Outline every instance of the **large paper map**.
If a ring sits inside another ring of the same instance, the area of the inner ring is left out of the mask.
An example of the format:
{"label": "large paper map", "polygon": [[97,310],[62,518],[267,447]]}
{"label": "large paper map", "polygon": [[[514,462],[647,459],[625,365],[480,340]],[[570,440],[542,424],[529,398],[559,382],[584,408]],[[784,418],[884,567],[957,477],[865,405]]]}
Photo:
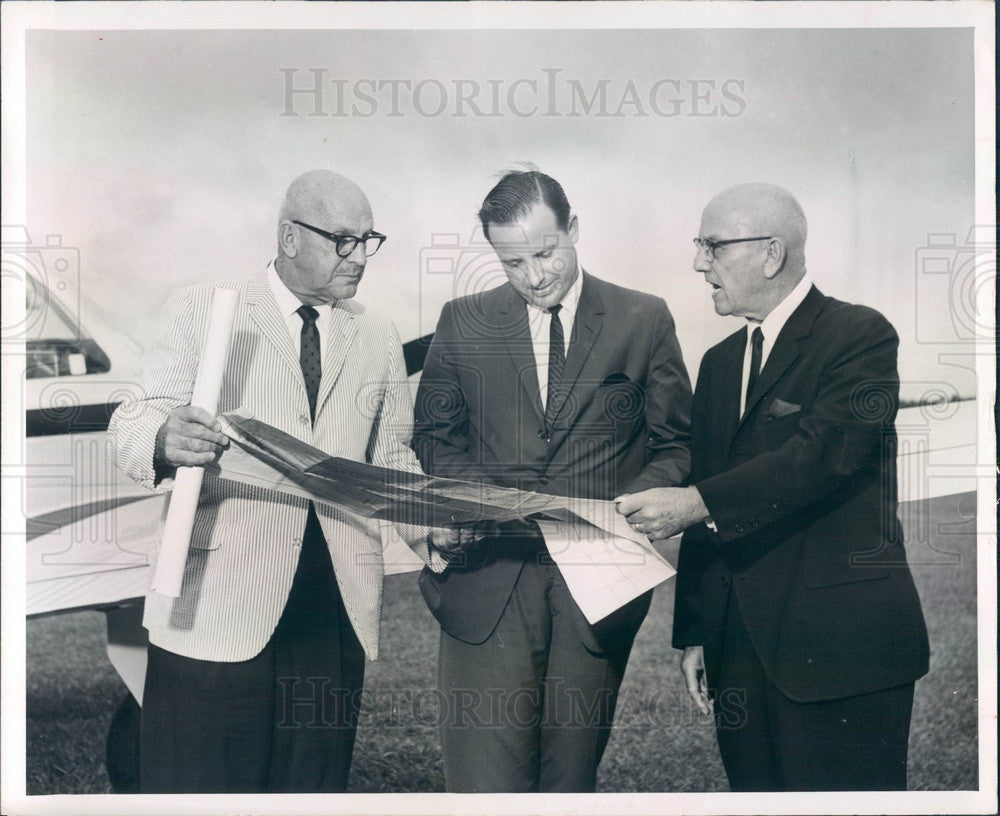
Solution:
{"label": "large paper map", "polygon": [[538,524],[549,552],[563,574],[569,588],[588,620],[594,623],[636,597],[676,574],[645,537],[633,531],[609,501],[562,497],[385,468],[331,456],[263,422],[234,413],[221,416],[225,432],[234,442],[219,461],[218,476],[336,505],[343,510],[367,518],[411,525],[439,526],[530,519]]}

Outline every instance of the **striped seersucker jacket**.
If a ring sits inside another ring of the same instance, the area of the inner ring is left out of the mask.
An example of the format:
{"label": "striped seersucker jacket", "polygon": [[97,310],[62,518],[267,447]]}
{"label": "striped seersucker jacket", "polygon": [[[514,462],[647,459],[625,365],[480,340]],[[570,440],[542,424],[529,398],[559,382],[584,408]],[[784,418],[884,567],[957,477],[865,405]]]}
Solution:
{"label": "striped seersucker jacket", "polygon": [[[412,427],[412,402],[398,333],[390,320],[371,314],[353,300],[338,303],[334,309],[313,425],[310,421],[308,401],[298,357],[263,272],[222,284],[239,292],[240,297],[218,413],[239,409],[332,455],[404,470],[421,470],[408,444]],[[253,657],[266,645],[283,610],[296,569],[307,513],[308,501],[215,477],[206,472],[179,599],[148,592],[143,620],[152,643],[175,653],[203,660],[240,661]],[[143,362],[139,393],[119,406],[110,422],[108,444],[115,462],[133,479],[156,491],[170,490],[170,479],[155,483],[153,456],[156,433],[172,409],[189,403],[208,320],[213,284],[178,289],[169,299]],[[347,612],[368,658],[377,657],[383,575],[382,545],[378,526],[317,502],[317,508]]]}

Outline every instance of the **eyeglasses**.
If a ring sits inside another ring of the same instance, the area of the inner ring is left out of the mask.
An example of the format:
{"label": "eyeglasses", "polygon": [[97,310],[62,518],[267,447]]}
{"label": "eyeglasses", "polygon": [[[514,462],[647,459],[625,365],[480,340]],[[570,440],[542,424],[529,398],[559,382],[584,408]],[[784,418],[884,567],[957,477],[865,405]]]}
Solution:
{"label": "eyeglasses", "polygon": [[336,234],[297,220],[292,220],[293,223],[305,228],[329,240],[335,244],[338,256],[345,258],[349,257],[359,244],[363,244],[365,255],[369,257],[375,254],[388,236],[372,231],[363,236]]}
{"label": "eyeglasses", "polygon": [[714,259],[716,251],[718,247],[738,243],[772,239],[774,236],[759,236],[753,237],[718,240],[711,240],[700,238],[694,238],[693,241],[698,250],[704,250],[710,259]]}

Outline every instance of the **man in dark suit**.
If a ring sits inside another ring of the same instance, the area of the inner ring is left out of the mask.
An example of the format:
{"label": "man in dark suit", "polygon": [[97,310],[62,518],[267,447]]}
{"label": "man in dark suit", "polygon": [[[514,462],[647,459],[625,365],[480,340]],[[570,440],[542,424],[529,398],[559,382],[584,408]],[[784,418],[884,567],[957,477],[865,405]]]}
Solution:
{"label": "man in dark suit", "polygon": [[920,604],[906,561],[897,509],[894,420],[898,403],[897,333],[879,312],[822,295],[805,274],[806,220],[791,194],[772,185],[746,184],[724,191],[710,202],[703,213],[695,265],[711,286],[716,313],[744,317],[748,324],[704,354],[692,409],[692,471],[689,486],[620,497],[619,508],[637,530],[659,540],[686,529],[679,554],[673,645],[684,650],[682,668],[690,694],[706,714],[709,692],[714,698],[718,743],[733,790],[905,790],[907,743],[915,680],[928,671],[928,641]]}
{"label": "man in dark suit", "polygon": [[[609,284],[579,270],[575,248],[579,224],[559,183],[542,173],[533,171],[508,173],[487,196],[478,216],[508,280],[502,286],[451,301],[443,309],[416,397],[415,449],[428,473],[553,494],[608,500],[622,491],[680,484],[688,474],[690,387],[670,313],[662,299]],[[449,791],[594,791],[597,768],[609,736],[618,691],[635,634],[649,607],[649,592],[592,626],[587,622],[546,550],[536,524],[505,524],[494,534],[450,557],[449,566],[438,574],[426,568],[420,578],[424,597],[442,627],[439,664],[441,698],[447,710],[442,727],[446,782]]]}

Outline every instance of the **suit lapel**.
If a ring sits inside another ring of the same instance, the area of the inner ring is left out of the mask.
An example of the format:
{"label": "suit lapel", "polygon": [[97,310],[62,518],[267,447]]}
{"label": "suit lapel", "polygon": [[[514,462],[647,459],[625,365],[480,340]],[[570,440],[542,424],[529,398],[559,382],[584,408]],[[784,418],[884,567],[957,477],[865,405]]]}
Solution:
{"label": "suit lapel", "polygon": [[358,329],[354,319],[354,305],[348,302],[336,304],[332,310],[330,330],[323,358],[323,369],[317,399],[316,417],[318,417],[324,403],[332,389],[343,367],[344,363],[358,333]]}
{"label": "suit lapel", "polygon": [[720,379],[718,389],[720,395],[719,406],[720,413],[719,422],[722,443],[720,450],[727,450],[735,435],[740,423],[740,401],[742,385],[742,369],[746,345],[746,331],[742,329],[727,340],[722,356],[724,369],[719,372]]}
{"label": "suit lapel", "polygon": [[788,319],[779,334],[756,383],[753,392],[748,395],[741,423],[750,413],[763,396],[778,380],[799,356],[801,339],[809,334],[823,302],[823,296],[814,285],[803,301]]}
{"label": "suit lapel", "polygon": [[535,359],[528,321],[526,305],[510,284],[506,284],[500,302],[497,325],[502,326],[502,334],[522,388],[530,404],[535,411],[539,420],[543,420],[543,413]]}
{"label": "suit lapel", "polygon": [[251,317],[263,334],[275,348],[286,363],[297,371],[302,371],[285,321],[282,317],[264,274],[260,273],[252,278],[247,290],[246,299]]}
{"label": "suit lapel", "polygon": [[[305,386],[301,373],[301,366],[285,321],[271,292],[266,276],[262,273],[253,277],[248,285],[246,299],[252,319],[288,366],[296,372],[304,390]],[[323,369],[317,399],[317,417],[341,370],[358,331],[354,320],[355,306],[349,302],[336,304],[332,310],[330,330],[323,358]]]}
{"label": "suit lapel", "polygon": [[554,417],[558,417],[583,368],[602,329],[605,310],[602,300],[596,290],[593,278],[583,271],[583,283],[574,325],[571,329],[571,340],[560,385]]}

